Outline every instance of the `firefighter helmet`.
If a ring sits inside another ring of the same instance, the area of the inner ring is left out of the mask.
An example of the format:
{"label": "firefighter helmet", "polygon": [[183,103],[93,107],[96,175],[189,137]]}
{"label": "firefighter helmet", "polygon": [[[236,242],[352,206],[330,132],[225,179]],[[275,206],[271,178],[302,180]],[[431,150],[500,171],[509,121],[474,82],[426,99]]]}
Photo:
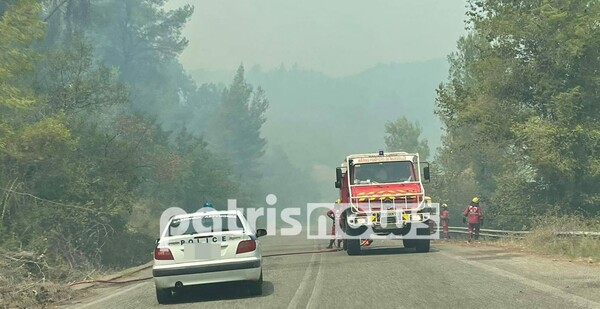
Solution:
{"label": "firefighter helmet", "polygon": [[447,204],[444,203],[440,206],[443,208],[447,208],[448,207]]}
{"label": "firefighter helmet", "polygon": [[472,202],[475,203],[479,203],[479,198],[477,197],[473,197]]}
{"label": "firefighter helmet", "polygon": [[338,204],[341,203],[341,199],[336,199],[335,202],[336,203]]}

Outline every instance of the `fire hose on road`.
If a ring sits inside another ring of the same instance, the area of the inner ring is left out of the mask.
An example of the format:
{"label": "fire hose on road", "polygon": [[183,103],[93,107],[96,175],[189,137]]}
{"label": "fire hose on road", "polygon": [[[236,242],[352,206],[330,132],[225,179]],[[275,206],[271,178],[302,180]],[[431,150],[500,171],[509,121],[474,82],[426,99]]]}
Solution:
{"label": "fire hose on road", "polygon": [[[84,284],[104,283],[105,284],[124,284],[142,281],[149,280],[153,278],[152,276],[148,277],[140,278],[118,281],[114,280],[99,280],[101,279],[93,280],[87,280],[77,281],[69,284],[68,286],[74,286]],[[263,255],[263,258],[283,256],[299,255],[306,254],[311,254],[332,253],[340,251],[340,249],[329,249],[325,250],[316,250],[302,251],[292,252],[276,253]],[[146,269],[151,267],[153,265],[147,265],[147,266],[137,269],[136,268],[136,272]]]}
{"label": "fire hose on road", "polygon": [[121,281],[107,280],[87,280],[74,282],[69,284],[69,286],[73,286],[83,284],[99,283],[118,284],[132,283],[133,282],[142,281],[152,279],[152,277],[145,277],[143,278],[133,279]]}

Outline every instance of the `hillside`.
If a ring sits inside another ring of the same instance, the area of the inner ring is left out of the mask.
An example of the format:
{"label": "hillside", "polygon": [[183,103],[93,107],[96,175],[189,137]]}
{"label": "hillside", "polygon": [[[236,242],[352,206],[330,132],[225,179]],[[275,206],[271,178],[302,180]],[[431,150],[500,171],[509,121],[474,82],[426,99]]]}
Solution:
{"label": "hillside", "polygon": [[[331,78],[318,72],[301,70],[296,68],[287,69],[283,66],[276,70],[266,72],[256,68],[247,71],[247,80],[254,85],[260,85],[265,89],[271,104],[263,133],[270,145],[280,147],[289,157],[291,162],[298,166],[311,171],[316,180],[323,183],[323,196],[330,196],[334,193],[332,184],[333,178],[333,168],[338,165],[347,153],[376,151],[384,148],[384,124],[400,116],[405,115],[421,124],[432,149],[440,146],[441,124],[434,114],[435,89],[439,83],[446,79],[448,66],[444,59],[408,64],[381,64],[355,75],[342,78]],[[194,71],[190,73],[199,84],[207,82],[229,84],[233,72],[218,72]]]}

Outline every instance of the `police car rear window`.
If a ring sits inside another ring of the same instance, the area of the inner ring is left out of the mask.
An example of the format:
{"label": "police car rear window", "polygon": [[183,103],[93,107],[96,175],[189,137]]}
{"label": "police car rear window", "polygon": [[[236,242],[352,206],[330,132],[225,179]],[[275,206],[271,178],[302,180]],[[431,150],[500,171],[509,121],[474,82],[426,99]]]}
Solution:
{"label": "police car rear window", "polygon": [[243,226],[241,220],[237,215],[221,214],[208,214],[210,215],[197,216],[193,216],[185,218],[178,218],[172,220],[169,226],[169,236],[180,235],[191,235],[195,234],[219,232],[236,231],[243,231]]}

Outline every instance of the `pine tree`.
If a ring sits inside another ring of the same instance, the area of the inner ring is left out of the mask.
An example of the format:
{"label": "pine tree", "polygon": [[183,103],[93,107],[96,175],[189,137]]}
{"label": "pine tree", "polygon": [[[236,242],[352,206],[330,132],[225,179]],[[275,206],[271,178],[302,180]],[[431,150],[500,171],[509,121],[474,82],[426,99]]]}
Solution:
{"label": "pine tree", "polygon": [[266,141],[261,135],[261,129],[266,120],[265,114],[268,108],[269,104],[264,91],[259,87],[255,90],[244,78],[244,65],[240,65],[231,85],[224,90],[219,108],[210,128],[212,142],[219,152],[227,154],[231,159],[235,174],[243,181],[257,181],[262,177],[258,171],[259,160],[264,154]]}

